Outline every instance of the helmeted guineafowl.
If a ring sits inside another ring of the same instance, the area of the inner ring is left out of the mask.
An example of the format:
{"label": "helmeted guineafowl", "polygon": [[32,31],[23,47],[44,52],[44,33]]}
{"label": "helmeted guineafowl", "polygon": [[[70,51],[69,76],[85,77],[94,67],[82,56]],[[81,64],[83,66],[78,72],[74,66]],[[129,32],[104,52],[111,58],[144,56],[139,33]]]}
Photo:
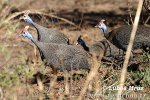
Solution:
{"label": "helmeted guineafowl", "polygon": [[[132,26],[126,25],[115,29],[110,32],[107,32],[107,28],[105,24],[104,23],[105,20],[101,20],[95,27],[97,27],[101,29],[104,34],[105,37],[117,47],[120,49],[124,50],[125,51],[127,50],[128,42],[129,44],[130,35],[132,30]],[[137,30],[134,42],[133,49],[133,50],[137,49],[141,49],[146,50],[147,47],[150,47],[150,28],[147,27],[142,25],[139,25]]]}
{"label": "helmeted guineafowl", "polygon": [[67,36],[60,32],[51,28],[47,28],[40,25],[34,22],[31,18],[31,17],[28,16],[29,12],[26,12],[21,18],[20,16],[20,20],[23,20],[28,23],[35,27],[37,31],[38,35],[38,40],[42,42],[51,43],[65,44],[69,44],[69,40]]}
{"label": "helmeted guineafowl", "polygon": [[98,58],[100,54],[105,52],[106,47],[107,45],[102,41],[97,42],[94,44],[90,46],[87,46],[85,42],[81,37],[81,35],[80,35],[77,40],[77,44],[80,44],[82,46],[84,50],[92,54],[95,54]]}
{"label": "helmeted guineafowl", "polygon": [[[95,53],[98,57],[100,54],[100,52],[101,54],[103,50],[104,52],[104,56],[108,56],[107,57],[111,56],[116,57],[114,56],[119,56],[119,48],[118,48],[108,41],[109,40],[104,39],[100,41],[96,42],[90,46],[87,46],[85,42],[80,35],[77,40],[77,44],[80,44],[83,48],[85,50],[89,52],[90,53]],[[123,51],[120,52],[123,53]]]}
{"label": "helmeted guineafowl", "polygon": [[46,65],[49,65],[54,67],[54,69],[59,70],[70,70],[75,69],[73,70],[84,69],[89,69],[90,67],[90,61],[88,53],[81,49],[79,49],[73,46],[74,45],[61,44],[51,43],[47,43],[41,42],[36,39],[29,33],[27,29],[30,26],[25,26],[27,27],[23,30],[22,35],[24,37],[28,38],[30,40],[36,45],[40,52],[42,52],[43,56],[41,57],[43,61],[44,60]]}

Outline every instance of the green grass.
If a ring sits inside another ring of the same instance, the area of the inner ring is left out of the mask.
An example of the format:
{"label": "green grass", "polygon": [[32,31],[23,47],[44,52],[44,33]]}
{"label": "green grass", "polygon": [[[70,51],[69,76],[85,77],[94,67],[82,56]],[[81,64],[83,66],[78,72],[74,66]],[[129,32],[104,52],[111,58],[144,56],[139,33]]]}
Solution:
{"label": "green grass", "polygon": [[130,73],[132,74],[132,78],[133,80],[137,80],[140,79],[138,80],[142,79],[142,81],[138,84],[134,84],[137,85],[138,85],[146,87],[150,87],[150,65],[147,65],[147,68],[146,66],[144,70],[140,70],[135,72]]}
{"label": "green grass", "polygon": [[148,51],[149,52],[144,52],[141,58],[142,61],[144,62],[148,62],[150,59],[150,52]]}
{"label": "green grass", "polygon": [[3,45],[5,44],[0,44],[0,54],[5,57],[4,58],[7,62],[9,60],[11,56],[11,52]]}
{"label": "green grass", "polygon": [[4,25],[4,29],[6,30],[5,36],[8,38],[11,38],[13,34],[14,36],[16,34],[16,30],[19,25],[19,22],[15,22],[13,23],[8,23]]}
{"label": "green grass", "polygon": [[22,83],[20,82],[26,81],[26,79],[32,78],[35,71],[33,67],[31,65],[21,64],[23,65],[19,64],[21,65],[6,66],[8,67],[0,71],[0,86],[4,88],[9,88],[13,86],[17,86],[18,85]]}

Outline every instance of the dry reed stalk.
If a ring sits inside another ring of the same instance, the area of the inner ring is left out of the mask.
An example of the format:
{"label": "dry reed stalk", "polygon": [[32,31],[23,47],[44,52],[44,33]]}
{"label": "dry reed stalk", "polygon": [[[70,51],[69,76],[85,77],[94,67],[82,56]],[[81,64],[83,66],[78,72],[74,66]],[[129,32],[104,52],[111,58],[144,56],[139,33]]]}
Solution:
{"label": "dry reed stalk", "polygon": [[[103,92],[99,90],[102,89],[101,84],[101,80],[100,80],[98,75],[97,74],[96,79],[97,80],[99,81],[96,81],[95,85],[95,95],[100,94]],[[98,96],[95,100],[99,100]]]}
{"label": "dry reed stalk", "polygon": [[[130,19],[130,20],[133,26],[133,22],[132,13],[132,7],[133,9],[131,2],[131,0],[128,0],[128,11]],[[130,24],[129,23],[129,25],[130,25]]]}
{"label": "dry reed stalk", "polygon": [[96,78],[94,77],[98,74],[98,70],[101,63],[101,60],[104,54],[104,52],[103,50],[99,57],[100,59],[100,61],[98,61],[96,55],[94,54],[92,54],[92,61],[93,65],[91,66],[91,70],[87,76],[84,86],[81,91],[79,96],[77,100],[83,100],[81,99],[85,96],[84,95],[86,92],[90,82],[94,79],[92,78]]}
{"label": "dry reed stalk", "polygon": [[64,100],[64,95],[61,94],[58,98],[58,100]]}
{"label": "dry reed stalk", "polygon": [[57,75],[55,75],[54,74],[53,79],[50,83],[50,96],[49,94],[50,98],[50,99],[55,100],[54,91],[54,89],[53,88],[56,83],[57,77]]}
{"label": "dry reed stalk", "polygon": [[150,27],[150,25],[147,24],[150,19],[150,16],[148,16],[148,17],[144,23],[145,26]]}
{"label": "dry reed stalk", "polygon": [[36,77],[38,86],[39,91],[43,91],[44,87],[42,82],[39,76]]}
{"label": "dry reed stalk", "polygon": [[37,49],[36,45],[33,46],[34,52],[35,57],[37,57],[37,51],[36,47]]}
{"label": "dry reed stalk", "polygon": [[68,95],[69,95],[70,91],[69,93],[69,85],[68,80],[69,76],[68,78],[69,75],[67,71],[65,71],[65,94]]}
{"label": "dry reed stalk", "polygon": [[124,63],[123,64],[123,68],[121,74],[119,87],[120,89],[118,91],[117,96],[117,100],[121,100],[121,95],[123,91],[123,88],[126,77],[127,69],[127,65],[128,65],[131,52],[133,44],[137,29],[139,21],[142,8],[143,2],[143,0],[139,0],[139,1],[136,14],[134,21],[133,28],[131,34],[130,39],[127,50],[125,57]]}
{"label": "dry reed stalk", "polygon": [[3,92],[1,86],[0,88],[0,100],[4,99],[3,98]]}
{"label": "dry reed stalk", "polygon": [[72,97],[73,93],[73,72],[71,70],[70,81],[70,94]]}

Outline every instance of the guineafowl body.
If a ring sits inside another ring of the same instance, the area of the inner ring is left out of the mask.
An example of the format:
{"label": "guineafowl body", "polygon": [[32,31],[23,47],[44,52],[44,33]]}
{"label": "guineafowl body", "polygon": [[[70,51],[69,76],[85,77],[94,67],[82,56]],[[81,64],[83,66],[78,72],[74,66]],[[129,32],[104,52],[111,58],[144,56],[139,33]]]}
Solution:
{"label": "guineafowl body", "polygon": [[42,60],[44,60],[46,65],[48,65],[52,66],[57,70],[72,70],[85,69],[89,69],[90,67],[90,61],[88,53],[81,49],[79,49],[71,45],[62,44],[50,43],[46,43],[38,41],[33,37],[32,36],[29,32],[23,32],[23,36],[28,38],[29,39],[36,45],[40,52],[42,52]]}
{"label": "guineafowl body", "polygon": [[[126,25],[115,29],[110,32],[107,32],[107,30],[106,25],[102,22],[104,21],[100,21],[98,25],[95,27],[99,27],[102,31],[103,32],[105,37],[117,47],[120,49],[124,50],[125,52],[127,49],[127,47],[129,42],[130,36],[132,30],[132,26]],[[150,28],[147,27],[142,25],[139,25],[137,29],[137,31],[134,42],[133,46],[133,50],[138,49],[144,49],[144,51],[146,47],[150,47]]]}
{"label": "guineafowl body", "polygon": [[32,26],[36,28],[38,36],[38,41],[44,42],[46,43],[50,43],[65,44],[69,44],[69,40],[67,36],[60,32],[51,28],[50,29],[42,26],[34,22],[28,15],[28,13],[25,13],[24,16],[20,17],[20,20],[22,20],[22,19],[26,22],[32,25]]}
{"label": "guineafowl body", "polygon": [[[128,25],[124,26],[123,26],[114,30],[110,32],[108,37],[106,37],[110,39],[110,42],[111,40],[113,44],[122,49],[125,51],[127,50],[127,47],[129,43],[130,35],[130,34],[132,30],[132,26],[126,26]],[[145,50],[146,47],[150,47],[150,28],[147,27],[142,25],[139,25],[137,29],[137,31],[134,42],[133,47],[133,49],[138,49],[140,48]]]}

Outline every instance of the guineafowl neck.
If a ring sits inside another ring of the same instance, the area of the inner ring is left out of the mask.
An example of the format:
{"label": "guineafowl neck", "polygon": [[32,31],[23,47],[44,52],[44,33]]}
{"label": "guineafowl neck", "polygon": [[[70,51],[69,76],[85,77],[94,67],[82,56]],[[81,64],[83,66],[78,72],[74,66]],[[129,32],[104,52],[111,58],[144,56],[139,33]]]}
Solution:
{"label": "guineafowl neck", "polygon": [[82,45],[84,49],[84,50],[89,51],[89,47],[85,46],[87,45]]}
{"label": "guineafowl neck", "polygon": [[33,39],[30,40],[37,46],[38,46],[37,43],[38,42],[36,38],[34,36]]}
{"label": "guineafowl neck", "polygon": [[35,29],[38,30],[38,28],[42,27],[38,24],[34,22],[30,23],[34,26],[33,27],[37,28]]}
{"label": "guineafowl neck", "polygon": [[38,36],[38,40],[40,40],[41,36],[40,32],[39,31],[42,27],[42,26],[34,22],[32,22],[33,27],[35,27],[37,31]]}
{"label": "guineafowl neck", "polygon": [[45,59],[45,57],[42,51],[41,44],[40,46],[41,42],[40,43],[37,39],[33,38],[31,41],[35,44],[38,49],[39,50],[42,61],[46,60]]}
{"label": "guineafowl neck", "polygon": [[110,37],[110,33],[108,32],[106,33],[104,33],[105,38],[108,39]]}

